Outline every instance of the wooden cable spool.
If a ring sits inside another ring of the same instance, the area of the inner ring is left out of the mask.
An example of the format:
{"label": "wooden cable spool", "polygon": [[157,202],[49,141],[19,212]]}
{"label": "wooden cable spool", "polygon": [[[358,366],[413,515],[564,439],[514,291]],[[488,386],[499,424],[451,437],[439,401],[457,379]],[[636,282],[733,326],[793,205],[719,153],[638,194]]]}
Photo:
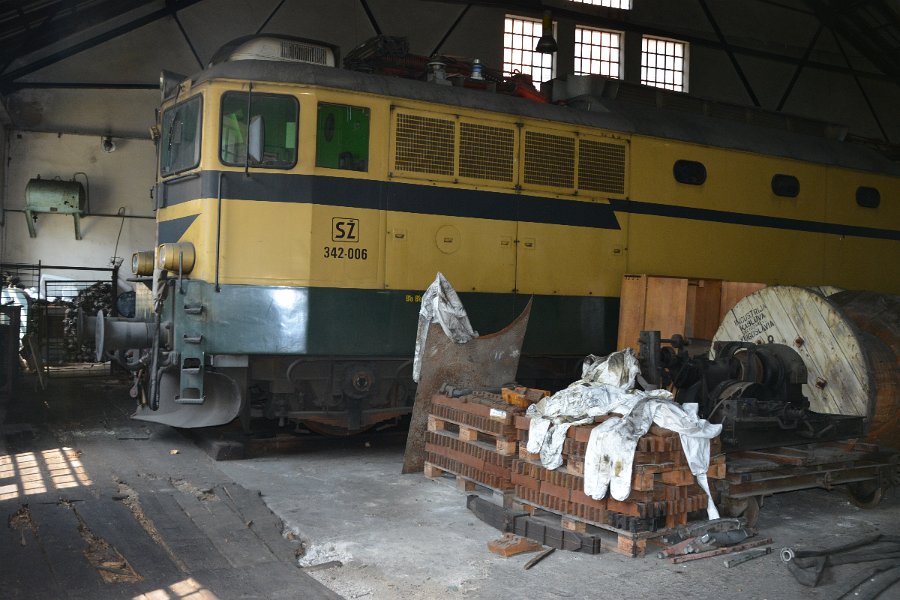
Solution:
{"label": "wooden cable spool", "polygon": [[792,348],[801,356],[808,370],[808,382],[803,389],[814,412],[862,416],[866,418],[867,441],[900,449],[900,317],[900,297],[870,292],[841,291],[826,297],[821,290],[787,286],[774,286],[759,290],[741,300],[726,315],[712,341],[740,341],[783,344]]}

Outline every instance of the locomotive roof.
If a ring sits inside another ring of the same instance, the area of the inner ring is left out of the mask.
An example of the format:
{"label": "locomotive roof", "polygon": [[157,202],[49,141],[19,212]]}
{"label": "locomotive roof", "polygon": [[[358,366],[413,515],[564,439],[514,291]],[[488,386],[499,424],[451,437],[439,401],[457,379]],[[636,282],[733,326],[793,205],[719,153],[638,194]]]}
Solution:
{"label": "locomotive roof", "polygon": [[676,140],[900,176],[900,166],[877,151],[864,145],[732,120],[653,106],[638,102],[600,97],[584,97],[577,107],[541,103],[501,94],[393,77],[299,63],[250,60],[217,63],[193,78],[195,84],[218,79],[236,79],[260,82],[305,84],[407,99],[448,106],[484,110],[511,115]]}

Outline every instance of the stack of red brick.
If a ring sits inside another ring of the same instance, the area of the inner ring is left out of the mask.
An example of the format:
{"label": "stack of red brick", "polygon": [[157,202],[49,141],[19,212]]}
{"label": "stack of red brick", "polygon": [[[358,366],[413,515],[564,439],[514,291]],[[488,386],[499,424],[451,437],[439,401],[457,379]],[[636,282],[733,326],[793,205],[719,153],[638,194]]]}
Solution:
{"label": "stack of red brick", "polygon": [[[687,522],[688,513],[705,509],[708,497],[695,482],[682,450],[679,436],[673,432],[653,425],[648,433],[638,441],[633,463],[631,493],[626,501],[618,501],[608,496],[601,500],[595,500],[584,494],[584,459],[590,434],[594,426],[610,417],[598,417],[592,425],[570,427],[563,448],[564,465],[552,472],[542,466],[538,456],[526,451],[530,418],[519,417],[514,421],[520,443],[519,458],[514,463],[513,481],[517,500],[596,525],[607,525],[630,531],[648,531],[680,525]],[[712,479],[725,478],[725,458],[717,438],[710,443],[712,456],[708,477]]]}
{"label": "stack of red brick", "polygon": [[524,408],[506,403],[499,395],[475,392],[459,399],[437,394],[433,397],[426,435],[426,452],[425,475],[429,477],[437,477],[446,472],[456,475],[458,485],[464,489],[470,489],[477,483],[502,493],[512,491],[512,467],[517,451],[517,431],[513,424],[515,418],[524,414]]}
{"label": "stack of red brick", "polygon": [[[582,531],[588,524],[620,531],[617,550],[633,556],[642,553],[647,538],[640,536],[629,536],[624,533],[641,534],[685,524],[689,513],[706,510],[707,496],[696,483],[684,456],[678,434],[654,425],[638,442],[633,462],[631,492],[627,500],[619,501],[608,497],[597,501],[584,493],[584,460],[592,427],[610,417],[598,417],[593,424],[569,428],[563,448],[564,465],[554,471],[542,467],[539,456],[526,451],[530,418],[525,416],[523,396],[533,403],[541,394],[510,395],[520,406],[508,403],[500,395],[477,392],[460,398],[438,395],[433,397],[426,435],[425,476],[438,477],[445,473],[455,475],[460,489],[471,490],[477,484],[486,486],[525,506],[548,510],[562,516],[563,526]],[[711,440],[710,479],[723,479],[727,473],[719,439]]]}

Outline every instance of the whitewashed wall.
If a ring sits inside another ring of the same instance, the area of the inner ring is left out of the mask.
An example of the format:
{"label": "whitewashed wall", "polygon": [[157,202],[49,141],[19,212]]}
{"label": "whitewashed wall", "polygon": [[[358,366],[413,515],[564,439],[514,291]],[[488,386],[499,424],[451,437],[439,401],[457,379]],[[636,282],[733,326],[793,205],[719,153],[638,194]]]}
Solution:
{"label": "whitewashed wall", "polygon": [[[94,136],[11,131],[9,137],[9,157],[4,206],[5,222],[0,243],[0,261],[7,263],[37,263],[70,266],[109,267],[114,254],[126,260],[120,278],[130,277],[130,258],[134,251],[153,248],[155,228],[153,219],[139,218],[153,215],[149,191],[154,179],[155,149],[151,141],[115,138],[116,150],[108,153],[101,150],[101,137]],[[29,180],[39,175],[44,179],[60,178],[71,181],[75,172],[84,172],[88,176],[90,195],[90,214],[81,219],[82,240],[75,240],[73,216],[67,215],[40,214],[35,225],[38,237],[30,238],[24,212],[26,186]],[[116,241],[121,226],[121,235],[116,252]],[[124,221],[118,214],[120,208],[124,209]]]}

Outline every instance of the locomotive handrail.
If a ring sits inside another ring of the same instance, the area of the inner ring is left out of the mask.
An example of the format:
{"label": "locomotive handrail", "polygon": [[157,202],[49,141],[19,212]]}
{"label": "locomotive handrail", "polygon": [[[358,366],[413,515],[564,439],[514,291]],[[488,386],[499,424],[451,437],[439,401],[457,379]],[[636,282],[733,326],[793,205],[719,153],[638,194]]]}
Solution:
{"label": "locomotive handrail", "polygon": [[222,181],[224,172],[219,170],[217,184],[217,225],[216,236],[215,259],[215,292],[221,292],[219,277],[220,253],[221,229],[222,192]]}

